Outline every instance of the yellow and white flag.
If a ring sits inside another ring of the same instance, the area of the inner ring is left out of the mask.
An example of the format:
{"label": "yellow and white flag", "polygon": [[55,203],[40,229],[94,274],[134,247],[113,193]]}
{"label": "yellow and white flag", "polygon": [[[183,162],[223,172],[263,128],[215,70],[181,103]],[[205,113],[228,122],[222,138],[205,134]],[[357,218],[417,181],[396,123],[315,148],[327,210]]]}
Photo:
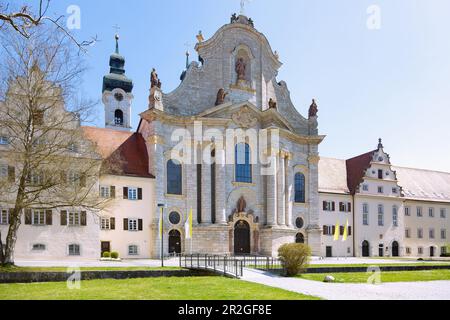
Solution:
{"label": "yellow and white flag", "polygon": [[345,227],[342,241],[345,242],[343,241],[347,241],[348,235],[349,222],[347,218],[347,221]]}
{"label": "yellow and white flag", "polygon": [[159,226],[159,239],[162,239],[163,233],[163,210],[164,210],[162,206],[160,209]]}
{"label": "yellow and white flag", "polygon": [[340,221],[337,221],[335,228],[334,237],[334,241],[338,241],[339,240],[340,232]]}
{"label": "yellow and white flag", "polygon": [[188,218],[185,224],[185,231],[186,239],[192,239],[192,231],[193,215],[193,211],[191,207],[191,209]]}

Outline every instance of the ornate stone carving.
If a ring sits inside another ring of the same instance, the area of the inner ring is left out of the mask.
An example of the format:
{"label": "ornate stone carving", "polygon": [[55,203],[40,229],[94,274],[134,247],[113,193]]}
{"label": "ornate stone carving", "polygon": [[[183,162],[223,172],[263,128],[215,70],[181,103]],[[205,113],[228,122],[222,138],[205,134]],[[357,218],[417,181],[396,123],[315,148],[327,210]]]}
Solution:
{"label": "ornate stone carving", "polygon": [[237,212],[242,213],[240,212],[245,212],[246,206],[247,205],[245,200],[244,196],[241,196],[239,200],[238,199],[237,208]]}
{"label": "ornate stone carving", "polygon": [[239,81],[245,81],[246,79],[246,70],[247,66],[243,58],[238,58],[237,62],[236,60],[235,70],[237,74],[237,81],[239,84]]}
{"label": "ornate stone carving", "polygon": [[248,128],[252,127],[256,125],[258,120],[255,117],[248,109],[246,106],[239,111],[235,113],[232,115],[232,119],[237,126],[244,128]]}
{"label": "ornate stone carving", "polygon": [[277,109],[277,103],[278,102],[274,101],[271,97],[268,103],[269,104],[269,108],[273,109]]}
{"label": "ornate stone carving", "polygon": [[153,68],[151,74],[151,88],[156,87],[161,89],[162,84],[160,80],[159,79],[158,75],[155,68]]}
{"label": "ornate stone carving", "polygon": [[216,100],[215,105],[216,106],[223,104],[225,101],[225,99],[228,94],[222,87],[219,91],[218,91]]}
{"label": "ornate stone carving", "polygon": [[313,98],[312,103],[309,109],[309,118],[316,117],[317,117],[318,109],[315,99],[314,100]]}

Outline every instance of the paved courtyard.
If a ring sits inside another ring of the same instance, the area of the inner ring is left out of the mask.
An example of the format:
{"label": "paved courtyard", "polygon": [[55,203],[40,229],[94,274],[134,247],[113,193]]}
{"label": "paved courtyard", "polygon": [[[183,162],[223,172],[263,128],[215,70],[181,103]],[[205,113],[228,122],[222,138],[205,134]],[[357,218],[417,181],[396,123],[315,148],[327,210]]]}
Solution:
{"label": "paved courtyard", "polygon": [[329,300],[437,300],[450,300],[450,281],[412,282],[383,283],[378,285],[362,284],[325,283],[295,278],[287,278],[252,269],[245,269],[242,280],[261,284],[286,290],[319,297]]}

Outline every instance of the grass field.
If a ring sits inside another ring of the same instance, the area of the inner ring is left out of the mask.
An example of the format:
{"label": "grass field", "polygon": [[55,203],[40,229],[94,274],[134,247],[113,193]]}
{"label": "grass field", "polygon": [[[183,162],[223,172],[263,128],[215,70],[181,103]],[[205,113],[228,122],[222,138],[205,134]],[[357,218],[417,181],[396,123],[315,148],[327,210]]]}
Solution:
{"label": "grass field", "polygon": [[[182,270],[178,267],[163,267],[165,268],[159,267],[81,267],[80,270],[83,271],[161,271]],[[0,267],[0,273],[5,272],[3,273],[20,272],[66,272],[68,267],[21,267],[13,266],[11,267]]]}
{"label": "grass field", "polygon": [[188,278],[155,278],[120,280],[103,280],[81,281],[81,289],[69,290],[65,282],[59,283],[9,284],[0,284],[0,300],[128,300],[316,300],[317,298],[283,290],[223,277],[190,277]]}
{"label": "grass field", "polygon": [[[450,280],[450,270],[431,270],[427,271],[413,271],[391,272],[381,272],[381,282],[410,282],[425,281],[446,280]],[[327,274],[307,274],[299,275],[298,277],[308,280],[320,281],[324,280],[325,276],[331,275],[335,278],[337,283],[366,283],[371,274],[365,273],[331,273]]]}

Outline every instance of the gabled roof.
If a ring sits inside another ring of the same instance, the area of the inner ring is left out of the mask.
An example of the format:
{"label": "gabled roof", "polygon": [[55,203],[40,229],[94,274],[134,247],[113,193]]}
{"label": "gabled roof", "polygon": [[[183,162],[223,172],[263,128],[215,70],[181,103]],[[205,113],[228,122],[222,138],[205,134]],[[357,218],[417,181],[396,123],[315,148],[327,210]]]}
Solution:
{"label": "gabled roof", "polygon": [[349,190],[347,184],[347,174],[346,161],[338,159],[324,158],[321,157],[319,164],[319,191],[321,192],[334,193],[349,194]]}
{"label": "gabled roof", "polygon": [[400,167],[392,167],[397,173],[397,177],[399,181],[399,185],[403,188],[403,192],[406,198],[416,200],[445,201],[445,202],[450,201],[450,173],[441,172],[419,169]]}
{"label": "gabled roof", "polygon": [[362,181],[366,171],[369,167],[374,155],[378,150],[374,150],[369,152],[347,160],[346,159],[347,178],[347,184],[351,194],[355,194],[357,188]]}
{"label": "gabled roof", "polygon": [[97,152],[101,155],[105,162],[113,165],[110,173],[119,175],[140,177],[147,178],[154,178],[153,174],[149,172],[149,159],[145,141],[140,133],[125,132],[116,130],[92,127],[83,127],[86,138],[96,144]]}

